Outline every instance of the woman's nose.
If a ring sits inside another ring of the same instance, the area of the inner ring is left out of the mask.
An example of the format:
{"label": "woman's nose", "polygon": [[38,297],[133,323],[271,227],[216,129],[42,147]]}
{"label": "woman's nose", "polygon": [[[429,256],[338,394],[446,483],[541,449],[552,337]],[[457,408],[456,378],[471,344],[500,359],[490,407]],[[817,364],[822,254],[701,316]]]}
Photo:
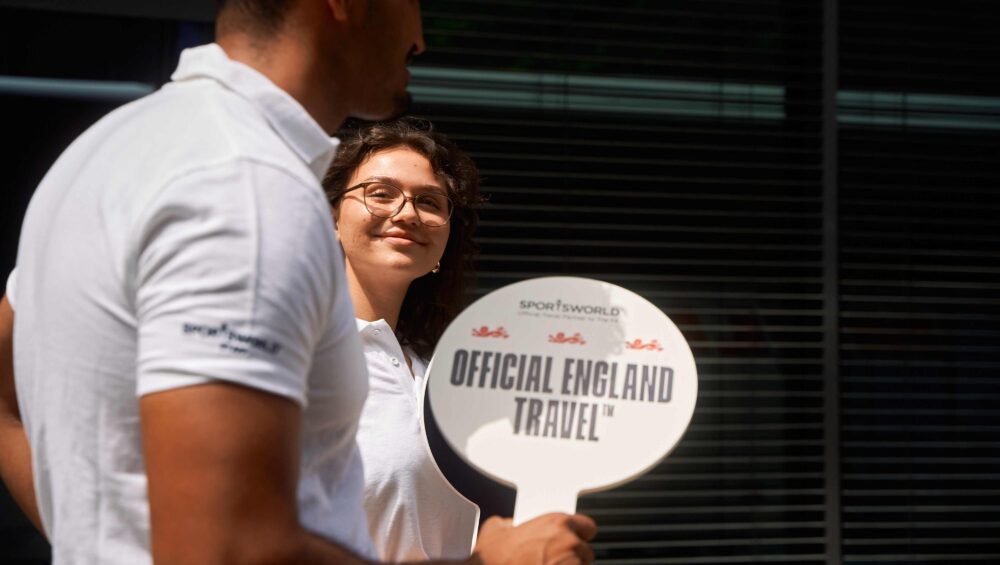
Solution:
{"label": "woman's nose", "polygon": [[413,225],[419,225],[420,221],[413,198],[405,198],[402,208],[400,210],[394,218],[394,220],[401,221]]}

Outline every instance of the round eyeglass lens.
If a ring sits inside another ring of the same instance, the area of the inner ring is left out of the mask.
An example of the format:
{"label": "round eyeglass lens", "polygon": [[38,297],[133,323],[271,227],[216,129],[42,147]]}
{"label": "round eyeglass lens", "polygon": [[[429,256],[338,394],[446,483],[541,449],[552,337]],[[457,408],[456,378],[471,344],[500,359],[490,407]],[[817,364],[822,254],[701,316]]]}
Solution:
{"label": "round eyeglass lens", "polygon": [[[402,191],[394,186],[381,183],[372,183],[365,188],[364,194],[366,206],[371,213],[377,216],[389,218],[393,217],[401,211],[405,205],[407,199]],[[411,198],[419,219],[422,223],[430,227],[438,227],[446,224],[452,212],[452,204],[450,199],[445,195],[435,192],[426,192]]]}

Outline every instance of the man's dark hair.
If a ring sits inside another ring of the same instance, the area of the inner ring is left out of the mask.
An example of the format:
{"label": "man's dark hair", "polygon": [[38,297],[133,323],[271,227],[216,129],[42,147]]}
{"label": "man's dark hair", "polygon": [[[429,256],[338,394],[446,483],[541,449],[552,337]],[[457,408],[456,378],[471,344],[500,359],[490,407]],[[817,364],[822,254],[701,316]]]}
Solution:
{"label": "man's dark hair", "polygon": [[409,345],[417,355],[427,359],[449,323],[458,315],[465,303],[465,289],[473,280],[473,262],[478,250],[472,238],[478,224],[477,208],[483,200],[479,191],[480,176],[474,161],[445,136],[433,131],[430,122],[408,117],[364,126],[343,136],[335,158],[323,182],[324,188],[332,205],[336,206],[354,172],[368,157],[379,151],[403,147],[411,149],[427,158],[435,174],[444,180],[455,206],[448,224],[449,236],[440,264],[440,272],[423,276],[412,282],[404,298],[395,332],[401,345]]}
{"label": "man's dark hair", "polygon": [[216,24],[217,34],[237,28],[244,30],[267,34],[273,34],[280,28],[289,9],[297,0],[217,0],[217,15]]}

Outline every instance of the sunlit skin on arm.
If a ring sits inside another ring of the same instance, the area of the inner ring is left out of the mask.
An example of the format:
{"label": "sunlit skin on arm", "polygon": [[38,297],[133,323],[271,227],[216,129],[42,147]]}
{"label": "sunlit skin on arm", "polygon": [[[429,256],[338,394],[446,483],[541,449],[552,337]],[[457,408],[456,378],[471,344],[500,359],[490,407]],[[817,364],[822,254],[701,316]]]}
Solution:
{"label": "sunlit skin on arm", "polygon": [[149,495],[152,551],[155,563],[216,564],[366,563],[352,553],[301,528],[295,507],[299,457],[300,409],[294,402],[275,395],[232,384],[214,383],[183,388],[142,396],[140,406]]}
{"label": "sunlit skin on arm", "polygon": [[34,492],[29,444],[22,423],[17,402],[14,378],[13,353],[13,335],[14,313],[5,295],[0,303],[0,475],[12,497],[35,526],[41,531],[42,527]]}

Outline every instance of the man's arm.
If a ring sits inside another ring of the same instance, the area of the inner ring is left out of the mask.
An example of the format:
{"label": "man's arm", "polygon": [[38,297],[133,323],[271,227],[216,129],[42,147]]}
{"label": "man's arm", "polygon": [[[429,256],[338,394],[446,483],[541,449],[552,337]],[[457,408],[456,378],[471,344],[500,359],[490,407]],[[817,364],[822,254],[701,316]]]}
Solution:
{"label": "man's arm", "polygon": [[34,492],[30,450],[18,407],[14,379],[13,354],[13,333],[14,313],[5,295],[0,303],[0,475],[12,497],[39,531],[43,531]]}
{"label": "man's arm", "polygon": [[300,407],[292,401],[261,391],[227,383],[212,383],[145,395],[139,400],[150,509],[152,551],[155,563],[214,564],[294,564],[328,563],[361,564],[366,561],[336,545],[304,530],[298,522],[296,502],[299,456]]}

